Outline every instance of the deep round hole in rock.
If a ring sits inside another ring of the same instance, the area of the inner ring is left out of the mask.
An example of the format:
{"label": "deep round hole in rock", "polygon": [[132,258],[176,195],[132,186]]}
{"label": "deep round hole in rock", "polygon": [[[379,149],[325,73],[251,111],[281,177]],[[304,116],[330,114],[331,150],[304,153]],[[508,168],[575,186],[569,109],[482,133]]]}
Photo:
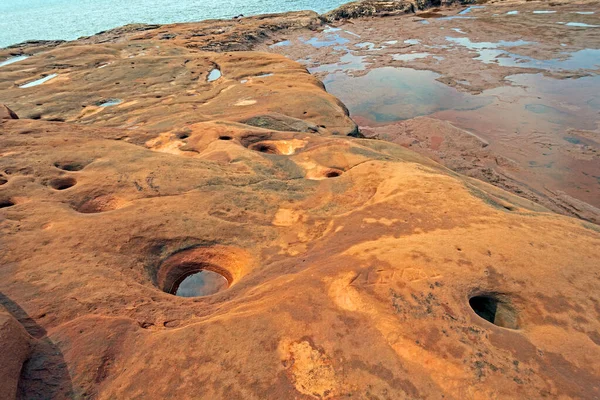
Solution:
{"label": "deep round hole in rock", "polygon": [[279,150],[273,145],[272,144],[264,143],[259,143],[261,142],[253,144],[249,148],[252,150],[263,153],[268,154],[280,154]]}
{"label": "deep round hole in rock", "polygon": [[181,297],[196,297],[209,296],[228,289],[231,283],[232,278],[228,272],[214,265],[201,263],[184,263],[173,268],[169,273],[165,282],[163,289],[167,293]]}
{"label": "deep round hole in rock", "polygon": [[325,173],[325,177],[330,178],[338,177],[341,176],[342,172],[340,171],[334,170],[330,170]]}
{"label": "deep round hole in rock", "polygon": [[79,171],[85,168],[87,164],[87,163],[71,161],[66,161],[64,162],[58,162],[54,163],[54,166],[59,169],[72,172]]}
{"label": "deep round hole in rock", "polygon": [[491,293],[489,294],[479,294],[474,296],[469,299],[470,306],[478,316],[495,325],[505,328],[514,329],[518,329],[518,314],[514,307],[499,295]]}
{"label": "deep round hole in rock", "polygon": [[49,182],[49,186],[56,190],[65,190],[69,188],[74,186],[77,182],[74,178],[66,177],[61,177],[63,178],[58,178],[54,179]]}
{"label": "deep round hole in rock", "polygon": [[220,136],[219,139],[220,140],[228,141],[234,139],[230,136],[229,136],[223,135],[225,136]]}
{"label": "deep round hole in rock", "polygon": [[15,205],[15,204],[12,200],[8,199],[0,199],[0,208],[5,208],[10,207]]}

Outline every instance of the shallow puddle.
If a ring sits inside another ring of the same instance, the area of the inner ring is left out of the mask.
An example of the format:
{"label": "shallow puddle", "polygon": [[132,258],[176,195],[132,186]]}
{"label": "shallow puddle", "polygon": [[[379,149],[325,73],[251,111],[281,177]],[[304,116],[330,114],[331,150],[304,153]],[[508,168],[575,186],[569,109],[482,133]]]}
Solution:
{"label": "shallow puddle", "polygon": [[220,70],[216,68],[209,72],[207,79],[208,82],[213,82],[221,78],[222,74]]}
{"label": "shallow puddle", "polygon": [[281,47],[287,46],[289,46],[291,45],[291,41],[287,40],[285,40],[273,44],[268,47],[272,48]]}
{"label": "shallow puddle", "polygon": [[114,106],[118,105],[122,103],[122,100],[118,99],[110,99],[99,103],[98,106],[103,107],[107,107]]}
{"label": "shallow puddle", "polygon": [[476,109],[491,103],[493,99],[461,92],[435,80],[441,76],[437,73],[406,68],[383,67],[371,70],[366,75],[359,77],[350,77],[343,73],[330,74],[324,81],[328,91],[341,99],[348,107],[352,116],[358,116],[379,123],[399,121],[448,109],[463,110]]}
{"label": "shallow puddle", "polygon": [[40,85],[56,77],[58,75],[56,74],[52,74],[36,80],[20,86],[18,87],[22,88],[28,88]]}
{"label": "shallow puddle", "polygon": [[398,54],[393,54],[392,57],[395,61],[410,61],[418,59],[422,59],[431,56],[431,53],[423,52],[419,52],[421,53]]}
{"label": "shallow puddle", "polygon": [[174,294],[181,297],[193,297],[208,296],[219,292],[228,288],[229,283],[225,277],[218,273],[208,270],[202,270],[187,276],[179,283]]}
{"label": "shallow puddle", "polygon": [[18,56],[12,57],[1,62],[0,63],[0,67],[1,67],[12,64],[17,62],[22,61],[30,57],[26,55],[21,55],[23,56]]}
{"label": "shallow puddle", "polygon": [[337,71],[360,71],[366,68],[365,60],[366,56],[356,56],[349,52],[340,58],[340,60],[338,63],[328,64],[324,64],[313,68],[309,68],[309,72],[313,73],[326,72],[331,73]]}
{"label": "shallow puddle", "polygon": [[312,46],[316,48],[328,47],[335,46],[341,46],[347,44],[349,41],[349,39],[343,37],[338,34],[329,34],[324,38],[320,38],[314,37],[308,40],[304,40],[303,38],[299,38],[301,42]]}

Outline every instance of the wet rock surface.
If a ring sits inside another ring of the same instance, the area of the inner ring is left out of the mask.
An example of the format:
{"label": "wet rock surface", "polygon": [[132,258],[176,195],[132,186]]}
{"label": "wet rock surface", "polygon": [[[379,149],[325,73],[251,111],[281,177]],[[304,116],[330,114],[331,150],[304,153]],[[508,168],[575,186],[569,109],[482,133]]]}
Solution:
{"label": "wet rock surface", "polygon": [[[267,52],[206,52],[212,39],[191,39],[190,32],[211,26],[205,22],[106,35],[108,42],[94,43],[99,37],[60,45],[1,68],[0,98],[22,118],[0,120],[0,286],[2,304],[35,341],[18,380],[18,396],[23,399],[64,398],[232,398],[255,399],[308,398],[596,398],[600,396],[600,232],[597,225],[551,212],[540,204],[449,169],[405,147],[406,136],[428,144],[425,155],[455,154],[456,147],[493,161],[492,142],[447,122],[424,117],[395,123],[401,133],[385,140],[361,139],[346,107],[298,62]],[[212,278],[194,282],[186,298],[176,292],[185,279],[201,273]],[[250,22],[240,19],[235,28],[251,30],[271,19],[258,17]],[[34,87],[19,88],[24,82],[52,73],[58,77]],[[362,124],[366,135],[392,134],[381,125]],[[434,127],[440,138],[423,135],[421,126]],[[207,77],[217,67],[223,75],[209,83]],[[99,105],[116,98],[123,102],[105,107]],[[469,172],[467,161],[452,167]],[[267,43],[282,40],[274,32]],[[298,33],[293,24],[288,38]]]}
{"label": "wet rock surface", "polygon": [[[600,153],[597,128],[600,52],[596,25],[600,24],[597,2],[546,2],[500,2],[460,7],[440,8],[384,18],[360,18],[332,23],[316,31],[300,30],[276,36],[256,49],[283,54],[302,63],[314,74],[322,79],[328,91],[340,98],[348,106],[352,118],[358,122],[364,135],[396,142],[435,159],[454,170],[481,179],[535,201],[555,211],[598,223],[600,219],[600,188],[598,184]],[[489,146],[465,146],[462,135],[482,138]]]}

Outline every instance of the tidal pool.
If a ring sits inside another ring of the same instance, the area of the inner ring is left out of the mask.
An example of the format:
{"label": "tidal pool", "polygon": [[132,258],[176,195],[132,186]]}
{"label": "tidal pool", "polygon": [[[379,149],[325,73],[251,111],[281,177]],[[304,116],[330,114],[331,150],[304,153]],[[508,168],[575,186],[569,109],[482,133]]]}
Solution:
{"label": "tidal pool", "polygon": [[0,63],[0,67],[1,67],[12,64],[17,62],[22,61],[30,57],[26,55],[20,55],[22,56],[17,56],[9,58],[1,62]]}
{"label": "tidal pool", "polygon": [[218,80],[222,75],[221,71],[218,69],[216,68],[210,71],[208,76],[207,79],[208,82],[212,82]]}
{"label": "tidal pool", "polygon": [[20,86],[20,88],[28,88],[40,85],[56,77],[58,75],[56,74],[51,74],[44,77]]}
{"label": "tidal pool", "polygon": [[384,67],[371,70],[366,75],[358,77],[350,77],[343,73],[338,72],[331,74],[324,80],[327,90],[334,95],[340,98],[349,109],[352,116],[358,116],[378,123],[393,122],[430,114],[438,111],[450,109],[459,110],[469,110],[479,108],[491,103],[493,99],[461,92],[435,80],[441,75],[430,71],[416,70],[409,68]]}

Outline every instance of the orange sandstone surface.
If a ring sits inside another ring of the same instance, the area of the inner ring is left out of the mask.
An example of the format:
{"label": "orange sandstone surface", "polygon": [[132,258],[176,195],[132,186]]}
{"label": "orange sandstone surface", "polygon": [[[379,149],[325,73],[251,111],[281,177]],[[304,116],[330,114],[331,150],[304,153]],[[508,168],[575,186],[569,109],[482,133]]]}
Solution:
{"label": "orange sandstone surface", "polygon": [[[345,107],[300,65],[279,55],[253,52],[216,53],[172,44],[150,37],[134,41],[103,43],[67,43],[2,68],[0,98],[11,109],[0,109],[0,367],[1,398],[42,399],[86,398],[105,399],[300,399],[323,398],[393,399],[600,398],[600,229],[597,225],[552,213],[541,206],[477,180],[456,173],[397,144],[361,138]],[[207,270],[226,278],[226,288],[208,296],[186,298],[172,294],[183,275]],[[39,86],[18,87],[53,72],[58,75]]]}

